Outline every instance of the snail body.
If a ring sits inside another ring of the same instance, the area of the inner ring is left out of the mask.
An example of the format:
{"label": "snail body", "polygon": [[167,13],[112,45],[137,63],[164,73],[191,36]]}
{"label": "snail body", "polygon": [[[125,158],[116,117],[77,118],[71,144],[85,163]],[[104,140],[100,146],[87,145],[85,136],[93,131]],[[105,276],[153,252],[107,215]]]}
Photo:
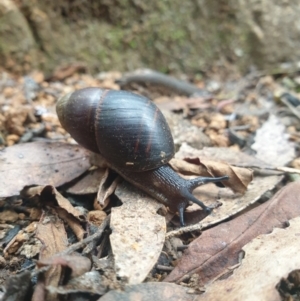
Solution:
{"label": "snail body", "polygon": [[128,181],[163,203],[171,209],[179,212],[180,222],[184,226],[184,211],[190,201],[199,204],[207,213],[212,210],[192,195],[192,190],[198,186],[210,182],[218,182],[229,178],[226,176],[217,178],[201,177],[191,180],[182,179],[167,163],[174,155],[175,149],[170,129],[162,113],[153,102],[145,97],[127,91],[107,90],[96,88],[85,88],[69,94],[58,100],[57,107],[57,114],[62,125],[78,143],[93,152],[101,154],[107,161],[109,166]]}

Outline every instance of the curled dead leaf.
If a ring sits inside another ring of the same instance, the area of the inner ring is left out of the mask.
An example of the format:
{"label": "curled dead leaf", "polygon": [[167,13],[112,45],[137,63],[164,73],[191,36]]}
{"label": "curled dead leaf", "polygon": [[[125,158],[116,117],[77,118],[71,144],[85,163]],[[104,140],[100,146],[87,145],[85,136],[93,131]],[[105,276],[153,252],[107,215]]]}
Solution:
{"label": "curled dead leaf", "polygon": [[73,207],[69,200],[62,196],[56,189],[56,188],[50,185],[42,186],[30,187],[26,188],[21,191],[22,196],[28,198],[38,197],[40,202],[44,205],[51,206],[58,216],[66,222],[71,228],[78,239],[79,240],[83,239],[85,232],[81,224],[84,219],[80,211]]}
{"label": "curled dead leaf", "polygon": [[223,181],[222,184],[227,187],[238,193],[245,193],[249,184],[253,179],[253,173],[250,169],[232,166],[226,163],[208,160],[201,160],[198,158],[188,158],[184,160],[176,159],[172,159],[169,164],[177,171],[184,174],[213,177],[218,177],[228,175],[230,180],[226,181]]}

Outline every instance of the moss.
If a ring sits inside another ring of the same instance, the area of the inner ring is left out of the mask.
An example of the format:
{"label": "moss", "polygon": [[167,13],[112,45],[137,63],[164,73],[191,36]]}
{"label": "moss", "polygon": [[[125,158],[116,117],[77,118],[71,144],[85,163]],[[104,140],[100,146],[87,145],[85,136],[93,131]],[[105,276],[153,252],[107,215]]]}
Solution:
{"label": "moss", "polygon": [[[57,64],[79,60],[86,62],[91,70],[100,71],[115,69],[126,70],[145,66],[164,71],[175,71],[196,72],[209,66],[217,58],[221,51],[232,52],[230,46],[233,42],[234,30],[228,31],[224,25],[220,27],[219,12],[212,6],[220,7],[220,1],[212,0],[204,4],[200,4],[196,1],[166,0],[154,0],[147,3],[140,0],[115,0],[109,1],[83,0],[81,6],[66,5],[66,1],[52,0],[43,0],[36,2],[32,0],[38,8],[40,15],[47,15],[44,19],[45,24],[38,23],[35,25],[48,30],[36,30],[35,41],[41,48],[46,69],[51,71]],[[26,11],[28,16],[32,15],[33,7],[27,6]],[[210,5],[208,16],[204,11],[204,7]],[[34,26],[34,20],[31,18],[31,26]],[[0,55],[1,53],[1,43],[0,39]]]}
{"label": "moss", "polygon": [[[22,66],[26,65],[28,69],[28,57],[36,56],[36,50],[37,46],[34,39],[26,20],[19,10],[15,6],[15,9],[8,10],[5,14],[1,15],[0,13],[0,64],[8,69],[12,69],[18,72],[22,71]],[[31,60],[32,67],[36,67],[36,62],[33,60]],[[27,62],[23,59],[27,56]]]}

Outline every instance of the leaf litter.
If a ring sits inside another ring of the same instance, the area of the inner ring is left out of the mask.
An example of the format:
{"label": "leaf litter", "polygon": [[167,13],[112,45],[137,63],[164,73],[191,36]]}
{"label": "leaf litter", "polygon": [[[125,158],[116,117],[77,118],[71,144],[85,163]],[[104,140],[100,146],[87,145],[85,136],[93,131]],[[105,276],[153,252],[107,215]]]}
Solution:
{"label": "leaf litter", "polygon": [[[5,212],[19,212],[11,222],[20,223],[20,218],[29,217],[51,225],[45,234],[52,230],[51,222],[62,230],[58,239],[67,241],[60,252],[55,245],[49,258],[53,263],[39,268],[35,275],[44,275],[44,280],[40,276],[34,295],[36,300],[44,300],[71,293],[87,292],[101,295],[110,290],[112,291],[100,299],[115,298],[116,289],[122,289],[121,297],[132,296],[137,293],[146,298],[153,300],[153,293],[167,300],[184,300],[195,299],[194,293],[199,291],[199,284],[204,283],[202,279],[188,273],[188,281],[183,275],[181,285],[162,283],[149,283],[125,286],[129,283],[138,283],[142,281],[156,281],[166,276],[165,272],[159,272],[157,261],[161,260],[164,237],[169,241],[176,239],[189,246],[205,236],[208,231],[224,226],[265,205],[256,202],[262,198],[267,200],[267,194],[281,182],[284,174],[293,172],[297,170],[281,166],[275,166],[264,157],[265,162],[240,151],[241,145],[246,146],[245,142],[250,141],[254,131],[263,125],[261,118],[267,110],[250,110],[245,108],[261,104],[262,98],[256,99],[244,86],[235,92],[237,99],[232,98],[232,90],[229,98],[221,99],[211,95],[207,98],[195,97],[190,99],[177,97],[177,110],[182,108],[184,117],[190,117],[195,109],[208,110],[215,107],[215,112],[196,114],[192,121],[196,129],[204,128],[199,145],[204,146],[202,150],[189,149],[182,138],[189,132],[190,122],[185,122],[173,139],[180,142],[181,150],[176,154],[178,171],[186,176],[230,174],[231,178],[222,188],[215,185],[206,185],[195,190],[195,196],[214,208],[212,215],[204,217],[201,209],[194,205],[187,208],[187,221],[197,224],[176,230],[176,216],[154,200],[127,186],[124,182],[118,185],[117,192],[113,193],[117,183],[105,180],[100,170],[91,168],[90,155],[76,145],[54,143],[57,153],[52,149],[50,161],[37,145],[50,142],[37,142],[31,143],[34,152],[23,143],[4,148],[0,153],[0,174],[7,181],[0,188],[0,197],[5,197]],[[62,139],[74,143],[60,127],[54,114],[50,111],[45,114],[45,105],[53,105],[58,96],[72,91],[74,87],[97,86],[109,88],[119,88],[114,80],[121,75],[117,73],[103,74],[96,78],[74,74],[79,69],[68,66],[68,72],[64,73],[65,83],[48,83],[38,74],[32,74],[37,83],[36,87],[26,86],[26,94],[23,99],[22,90],[5,88],[4,96],[13,103],[18,99],[22,100],[19,106],[25,110],[25,101],[29,96],[32,107],[26,108],[26,119],[23,115],[18,119],[19,110],[13,105],[10,113],[6,114],[8,135],[4,137],[7,146],[34,138],[42,133],[49,139]],[[64,263],[69,255],[80,249],[83,255],[68,258],[75,263],[92,254],[92,266],[80,275],[74,277],[64,278],[64,271],[74,268],[66,268]],[[22,205],[12,206],[14,198],[19,197],[20,192],[38,189],[35,185],[46,185],[41,189],[51,202],[42,202],[41,191],[34,197],[23,196],[19,202],[30,205],[25,211]],[[21,252],[22,247],[30,241],[34,243],[34,237],[21,234],[9,247],[12,256]],[[56,279],[63,279],[64,285],[48,285],[45,291],[45,273],[52,269],[57,273]],[[250,81],[259,81],[255,93],[263,93],[272,86],[269,79],[254,77]],[[97,191],[99,196],[94,198],[94,209],[88,213],[81,205],[84,199],[90,209],[93,204],[87,195],[95,195]],[[211,265],[217,278],[229,269],[221,266]],[[298,140],[292,125],[287,127],[285,123],[285,127],[281,127],[276,139],[288,128],[294,139]],[[290,155],[295,145],[289,144],[287,150],[289,157],[275,165],[283,165],[295,155]],[[39,125],[34,115],[38,108],[43,124],[41,132],[35,130]],[[22,155],[26,154],[27,164],[22,165],[22,160],[14,159],[20,146]],[[61,190],[77,209],[69,205],[54,187],[63,186]],[[139,93],[145,93],[151,98],[158,93],[142,88],[137,88]],[[105,251],[109,235],[113,246],[111,251]],[[74,159],[66,160],[67,151],[75,151]],[[227,127],[237,136],[241,140],[233,140],[233,136],[227,135]],[[166,255],[170,256],[166,268],[170,268],[170,261],[181,252]],[[234,120],[225,115],[238,112],[238,117]],[[52,243],[50,234],[48,238],[41,236],[50,247]],[[110,220],[111,211],[111,235],[105,230]],[[10,157],[5,157],[5,152],[10,152],[11,148],[16,148]],[[2,170],[7,158],[11,168]],[[198,238],[198,230],[209,228]],[[218,245],[222,238],[215,236],[214,243]],[[273,139],[270,143],[274,149],[278,146]],[[103,182],[99,188],[97,184],[99,176]],[[214,149],[205,147],[213,144],[219,147]],[[173,112],[169,112],[170,120],[176,116]],[[239,95],[243,95],[243,104],[240,103]],[[173,110],[169,100],[168,110]],[[183,252],[182,261],[185,257],[187,252]],[[48,170],[41,167],[48,164]],[[28,252],[29,257],[36,253]],[[191,285],[190,289],[181,286]],[[241,247],[248,242],[246,238]],[[211,257],[216,258],[212,251]],[[289,143],[285,135],[285,142]]]}
{"label": "leaf litter", "polygon": [[[219,275],[221,275],[225,272],[230,272],[230,268],[239,263],[239,255],[242,249],[246,244],[259,235],[270,233],[276,227],[286,227],[288,221],[300,215],[299,197],[300,193],[300,182],[294,182],[284,187],[270,200],[242,214],[227,222],[223,223],[205,231],[189,245],[187,250],[176,267],[167,277],[164,281],[179,282],[185,277],[197,273],[200,277],[200,284],[203,285],[207,284]],[[289,236],[288,227],[284,235]],[[270,258],[266,252],[264,258]]]}
{"label": "leaf litter", "polygon": [[[197,301],[203,300],[207,301],[214,300],[251,300],[280,301],[282,299],[276,287],[283,277],[287,277],[290,272],[300,267],[299,247],[300,243],[300,218],[299,217],[289,220],[289,226],[284,229],[275,228],[271,234],[265,235],[259,235],[242,248],[245,254],[239,267],[235,269],[232,276],[222,281],[217,281],[212,284],[207,286],[206,292],[202,295],[196,298]],[[296,296],[289,295],[287,300],[292,300]]]}

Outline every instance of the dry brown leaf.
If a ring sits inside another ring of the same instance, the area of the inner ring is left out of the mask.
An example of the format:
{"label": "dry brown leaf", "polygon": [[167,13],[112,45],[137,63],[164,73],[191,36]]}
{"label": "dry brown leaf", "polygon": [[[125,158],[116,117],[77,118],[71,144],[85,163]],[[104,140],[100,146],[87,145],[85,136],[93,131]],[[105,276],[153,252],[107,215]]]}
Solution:
{"label": "dry brown leaf", "polygon": [[11,254],[19,254],[23,255],[27,258],[32,258],[37,255],[40,251],[41,245],[40,241],[34,238],[32,238],[36,230],[37,222],[33,222],[21,230],[21,227],[16,226],[10,231],[8,235],[5,236],[5,239],[1,240],[1,246],[4,247],[3,252],[4,255]]}
{"label": "dry brown leaf", "polygon": [[61,252],[67,247],[68,241],[63,222],[61,219],[47,211],[43,214],[42,218],[38,224],[36,232],[36,237],[42,242],[43,246],[41,250],[39,258],[40,260],[49,258],[57,253]]}
{"label": "dry brown leaf", "polygon": [[274,227],[283,227],[288,220],[300,215],[300,182],[294,182],[281,189],[271,200],[241,215],[230,221],[219,225],[203,232],[201,236],[190,244],[176,268],[168,275],[165,281],[178,282],[186,275],[199,274],[201,278],[201,284],[205,284],[234,265],[238,263],[238,256],[243,246],[256,237],[261,234],[271,232]]}
{"label": "dry brown leaf", "polygon": [[29,143],[19,144],[6,148],[0,152],[0,162],[1,166],[0,173],[0,197],[6,197],[19,194],[20,190],[25,186],[36,185],[47,185],[60,186],[76,178],[91,167],[89,160],[90,153],[79,146],[55,142],[33,142]]}
{"label": "dry brown leaf", "polygon": [[8,244],[3,251],[4,254],[13,254],[17,252],[23,244],[29,240],[29,235],[23,231],[21,230]]}
{"label": "dry brown leaf", "polygon": [[121,179],[121,178],[116,175],[113,171],[108,168],[107,168],[99,184],[99,186],[96,199],[95,200],[94,205],[95,209],[99,209],[98,208],[102,210],[108,206],[109,202],[110,198],[109,198],[114,192],[117,186]]}
{"label": "dry brown leaf", "polygon": [[82,219],[83,218],[81,212],[75,208],[73,206],[68,199],[67,199],[60,194],[56,189],[56,188],[50,185],[45,185],[42,189],[40,193],[41,199],[41,201],[47,203],[52,200],[56,201],[58,206],[74,217],[78,220]]}
{"label": "dry brown leaf", "polygon": [[186,158],[185,161],[178,159],[172,159],[169,164],[177,171],[183,174],[191,174],[199,176],[210,177],[218,177],[228,175],[230,180],[226,181],[222,181],[223,185],[230,188],[235,192],[240,193],[245,193],[249,184],[253,178],[253,174],[251,170],[244,168],[237,167],[231,166],[226,163],[222,162],[218,162],[204,159],[203,161],[198,158]]}
{"label": "dry brown leaf", "polygon": [[196,149],[184,143],[183,143],[179,150],[175,155],[175,159],[182,159],[196,157],[200,158],[202,160],[206,159],[219,162],[222,161],[228,164],[236,166],[249,168],[253,167],[260,168],[268,168],[272,167],[271,165],[258,159],[254,157],[236,150],[226,147],[205,147],[202,149]]}
{"label": "dry brown leaf", "polygon": [[264,193],[272,189],[282,180],[282,176],[270,176],[268,177],[255,177],[253,181],[250,184],[245,194],[241,196],[233,193],[230,189],[226,188],[221,189],[210,183],[194,190],[193,194],[207,205],[211,207],[218,207],[213,209],[212,213],[208,215],[199,223],[184,227],[168,232],[166,236],[169,237],[207,228],[231,217],[258,201]]}
{"label": "dry brown leaf", "polygon": [[88,194],[97,193],[99,188],[99,184],[101,180],[104,176],[106,169],[102,168],[99,168],[91,170],[67,189],[67,192],[72,194],[79,195],[83,195]]}
{"label": "dry brown leaf", "polygon": [[[196,216],[193,213],[192,220],[187,214],[186,218],[187,222],[198,223],[193,225],[184,227],[167,233],[167,237],[179,235],[193,231],[202,229],[209,227],[226,219],[241,211],[257,201],[267,191],[272,189],[281,181],[282,176],[274,176],[262,177],[255,177],[253,181],[249,184],[246,192],[242,196],[233,192],[226,188],[222,189],[218,188],[213,184],[207,184],[194,190],[193,194],[207,205],[214,208],[213,212],[204,219],[202,215]],[[227,154],[223,157],[231,160],[238,165],[245,159],[254,164],[259,164],[260,161],[251,157],[235,151],[228,150]],[[179,168],[188,174],[205,173],[205,168],[201,166],[185,163],[184,163],[175,159],[173,162],[180,163]],[[185,156],[193,156],[201,154],[203,152],[187,146],[182,146],[180,150],[175,156],[179,158],[185,158]],[[206,148],[204,154],[205,152],[206,159],[210,157],[214,158],[222,155],[222,151],[220,154],[215,148]],[[246,171],[245,175],[242,171],[239,181],[243,181],[239,185],[242,189],[250,178],[248,169],[241,169]],[[193,211],[197,208],[200,208],[195,205],[191,208],[187,208],[187,211]],[[246,177],[246,181],[243,185],[244,180]],[[223,180],[223,184],[227,183]]]}
{"label": "dry brown leaf", "polygon": [[28,197],[32,197],[37,195],[40,196],[40,201],[46,205],[51,205],[57,213],[59,217],[67,223],[73,231],[76,236],[78,240],[82,240],[84,236],[85,232],[80,222],[84,219],[80,211],[73,207],[69,200],[63,197],[53,186],[48,185],[43,187],[41,186],[33,187],[22,190],[22,194]]}
{"label": "dry brown leaf", "polygon": [[53,207],[59,206],[62,210],[63,209],[74,217],[78,219],[79,220],[83,218],[81,212],[75,208],[73,206],[69,201],[69,200],[63,197],[56,189],[56,188],[50,185],[45,185],[47,186],[42,186],[28,187],[24,189],[21,191],[21,195],[25,198],[30,198],[39,197],[40,202],[45,205],[50,205]]}
{"label": "dry brown leaf", "polygon": [[9,210],[5,210],[1,212],[0,213],[0,221],[3,222],[8,222],[12,223],[16,222],[19,218],[18,212],[17,214],[15,211],[8,209]]}
{"label": "dry brown leaf", "polygon": [[[204,165],[209,175],[215,177],[219,175],[217,174],[224,175],[228,175],[230,180],[222,182],[224,186],[231,188],[235,192],[243,194],[246,191],[249,184],[253,179],[253,172],[249,169],[231,166],[226,163],[223,163],[206,160],[199,160],[199,164]],[[187,163],[192,161],[187,159]]]}
{"label": "dry brown leaf", "polygon": [[29,215],[30,220],[37,221],[35,220],[39,220],[42,214],[42,210],[39,208],[38,208],[32,207],[34,208],[30,208],[28,209]]}
{"label": "dry brown leaf", "polygon": [[[298,217],[289,221],[289,227],[282,229],[275,229],[271,234],[258,236],[254,240],[243,247],[245,253],[245,257],[242,261],[241,266],[235,270],[232,276],[225,280],[221,281],[215,281],[212,285],[208,285],[205,293],[196,299],[198,301],[203,300],[207,301],[218,300],[224,300],[262,301],[278,301],[282,300],[276,288],[276,286],[282,277],[286,277],[292,270],[299,269],[300,265],[299,249],[300,243],[300,218]],[[299,208],[299,200],[297,204]]]}
{"label": "dry brown leaf", "polygon": [[86,231],[82,228],[81,221],[83,221],[83,217],[80,211],[73,207],[69,200],[63,197],[53,186],[48,185],[46,186],[38,186],[34,187],[26,188],[21,191],[21,196],[28,198],[32,198],[37,196],[40,198],[40,202],[45,206],[50,206],[57,212],[58,216],[66,222],[70,227],[72,229],[78,240],[82,240]]}
{"label": "dry brown leaf", "polygon": [[173,301],[190,301],[195,300],[195,295],[188,293],[188,289],[178,285],[173,284],[161,283],[151,283],[149,282],[125,287],[124,291],[116,290],[111,291],[106,294],[97,301],[124,301],[122,300],[131,301],[141,300],[146,301],[160,300]]}
{"label": "dry brown leaf", "polygon": [[[42,217],[37,227],[36,236],[43,244],[42,250],[41,248],[39,259],[41,260],[49,258],[58,253],[63,251],[67,246],[68,241],[63,222],[58,216],[47,211]],[[45,277],[39,278],[32,300],[43,300],[45,299],[38,299],[45,294],[45,286],[51,285],[52,286],[56,286],[59,284],[62,270],[60,266],[51,267],[45,274]],[[52,295],[50,293],[49,300],[54,300],[57,298],[56,294]]]}
{"label": "dry brown leaf", "polygon": [[73,216],[63,209],[61,208],[55,208],[55,210],[60,218],[69,225],[76,237],[78,241],[81,241],[83,239],[86,232],[83,228],[78,219]]}
{"label": "dry brown leaf", "polygon": [[[67,190],[68,193],[82,195],[88,194],[97,193],[97,197],[95,199],[94,205],[95,209],[103,210],[109,203],[110,199],[109,198],[116,188],[117,184],[119,183],[120,179],[113,171],[108,168],[103,168],[99,167],[99,168],[91,170],[77,181],[71,186]],[[103,158],[99,155],[94,153],[93,157],[98,159],[99,158]],[[97,160],[93,162],[97,164]]]}
{"label": "dry brown leaf", "polygon": [[[192,174],[202,176],[210,176],[217,177],[225,175],[229,176],[229,181],[222,181],[223,185],[230,188],[234,191],[240,193],[245,193],[246,189],[253,178],[253,174],[251,170],[230,165],[226,162],[221,162],[222,159],[214,157],[214,148],[206,148],[206,154],[202,156],[202,151],[192,148],[184,144],[176,154],[174,159],[172,159],[170,163],[174,169],[184,174]],[[231,155],[236,158],[237,152]],[[183,160],[191,164],[185,164],[182,160]],[[229,150],[224,151],[225,153]]]}
{"label": "dry brown leaf", "polygon": [[136,284],[142,282],[146,277],[156,262],[162,250],[166,231],[166,225],[165,218],[157,214],[158,209],[163,206],[124,181],[116,190],[116,194],[123,203],[123,206],[112,208],[110,228],[111,226],[112,232],[110,238],[114,259],[116,272],[118,276],[127,278],[129,284]]}
{"label": "dry brown leaf", "polygon": [[100,226],[106,217],[107,215],[104,211],[98,210],[91,210],[93,211],[89,211],[87,215],[87,221],[88,221],[92,224],[98,226]]}

